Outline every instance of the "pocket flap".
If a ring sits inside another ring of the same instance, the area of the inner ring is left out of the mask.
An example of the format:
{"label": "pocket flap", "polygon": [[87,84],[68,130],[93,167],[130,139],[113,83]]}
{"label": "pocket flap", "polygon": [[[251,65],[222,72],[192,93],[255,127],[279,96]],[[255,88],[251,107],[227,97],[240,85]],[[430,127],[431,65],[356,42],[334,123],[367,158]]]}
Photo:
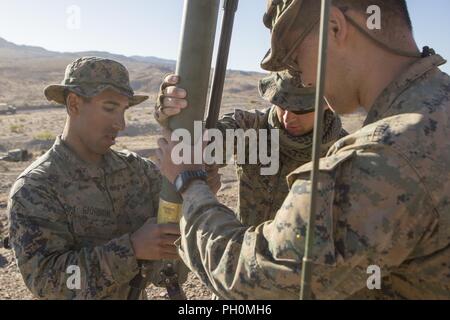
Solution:
{"label": "pocket flap", "polygon": [[[350,150],[346,151],[340,152],[327,157],[325,157],[320,159],[319,167],[319,171],[326,172],[334,171],[337,167],[348,159],[352,157],[356,152],[355,150]],[[310,162],[298,168],[288,175],[287,180],[290,188],[299,175],[313,171],[313,164],[314,163]]]}

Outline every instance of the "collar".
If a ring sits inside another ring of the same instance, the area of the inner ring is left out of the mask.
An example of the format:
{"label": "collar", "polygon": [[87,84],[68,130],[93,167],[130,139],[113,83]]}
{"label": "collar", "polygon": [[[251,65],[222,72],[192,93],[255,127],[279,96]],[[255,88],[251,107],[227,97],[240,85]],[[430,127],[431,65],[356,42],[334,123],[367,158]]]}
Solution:
{"label": "collar", "polygon": [[363,126],[365,126],[375,122],[383,118],[386,113],[390,110],[395,101],[400,95],[414,84],[414,82],[425,74],[441,65],[445,64],[447,61],[437,54],[419,60],[413,64],[403,73],[386,88],[377,99],[369,112]]}
{"label": "collar", "polygon": [[79,158],[77,154],[58,136],[52,148],[53,151],[62,159],[65,164],[64,166],[67,171],[77,179],[89,180],[89,179],[102,177],[106,174],[110,174],[126,168],[127,166],[123,159],[113,150],[109,150],[104,156],[100,165],[92,165]]}

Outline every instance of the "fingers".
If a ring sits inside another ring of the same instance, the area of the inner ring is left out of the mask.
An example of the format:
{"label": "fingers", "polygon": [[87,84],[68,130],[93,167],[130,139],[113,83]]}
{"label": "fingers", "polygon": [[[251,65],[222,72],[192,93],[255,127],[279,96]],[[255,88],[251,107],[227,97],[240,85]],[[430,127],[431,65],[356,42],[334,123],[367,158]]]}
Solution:
{"label": "fingers", "polygon": [[179,114],[183,109],[187,108],[188,104],[186,100],[182,99],[168,97],[164,97],[162,100],[162,106],[161,104],[162,112],[163,112],[165,116],[170,117]]}
{"label": "fingers", "polygon": [[164,80],[164,83],[170,85],[174,85],[178,84],[179,80],[179,76],[174,74],[170,74],[166,76]]}
{"label": "fingers", "polygon": [[163,85],[161,106],[164,110],[164,113],[168,116],[172,116],[178,114],[180,110],[187,107],[187,102],[185,99],[188,93],[184,89],[175,87],[179,80],[179,77],[175,75],[170,75],[165,78]]}
{"label": "fingers", "polygon": [[187,107],[187,101],[184,99],[172,97],[167,97],[166,95],[163,99],[163,103],[162,105],[164,109],[168,108],[183,109]]}
{"label": "fingers", "polygon": [[187,95],[187,94],[186,90],[172,86],[164,89],[163,92],[164,96],[169,97],[177,98],[181,99],[185,99]]}
{"label": "fingers", "polygon": [[162,106],[161,111],[164,115],[166,117],[172,117],[179,114],[181,111],[181,110],[185,108],[185,107],[182,108],[178,107],[170,107]]}
{"label": "fingers", "polygon": [[158,226],[161,233],[167,235],[174,235],[178,237],[174,240],[175,242],[180,235],[180,229],[178,224],[159,224]]}
{"label": "fingers", "polygon": [[181,237],[178,235],[165,235],[161,237],[159,243],[160,246],[163,246],[168,248],[172,247],[176,248],[175,247],[174,243]]}
{"label": "fingers", "polygon": [[165,77],[160,89],[160,93],[163,93],[166,88],[178,84],[179,80],[179,76],[172,74],[169,75]]}
{"label": "fingers", "polygon": [[180,112],[188,106],[187,99],[186,101],[187,93],[185,89],[175,87],[179,82],[179,76],[171,74],[165,77],[160,89],[155,107],[154,115],[155,119],[164,127],[169,125],[167,122],[169,118],[179,114]]}

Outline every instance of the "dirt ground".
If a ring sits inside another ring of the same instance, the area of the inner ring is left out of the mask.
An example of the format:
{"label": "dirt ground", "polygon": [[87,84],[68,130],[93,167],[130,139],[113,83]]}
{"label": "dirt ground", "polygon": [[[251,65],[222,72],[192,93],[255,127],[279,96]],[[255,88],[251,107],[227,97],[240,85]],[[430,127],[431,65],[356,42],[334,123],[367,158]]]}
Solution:
{"label": "dirt ground", "polygon": [[[2,238],[6,236],[7,226],[6,206],[9,189],[16,178],[27,166],[52,145],[54,139],[63,129],[65,118],[65,109],[50,109],[37,111],[21,112],[15,115],[0,116],[0,153],[17,148],[23,148],[28,150],[32,153],[32,157],[29,161],[17,163],[0,161],[0,234]],[[145,156],[149,155],[156,146],[156,141],[159,130],[151,114],[151,109],[149,105],[131,109],[127,115],[127,128],[118,141],[116,148],[135,151]],[[0,246],[0,300],[11,299],[33,299],[32,295],[25,286],[16,266],[12,252]],[[237,183],[233,166],[228,166],[222,170],[222,187],[218,195],[221,202],[232,208],[236,205]],[[188,280],[183,286],[188,299],[196,300],[203,299],[210,299],[211,293],[190,273]],[[344,118],[344,126],[349,131],[353,131],[361,125],[362,114],[357,114]],[[165,289],[150,287],[147,290],[150,299],[168,299]],[[226,105],[224,112],[232,110]]]}

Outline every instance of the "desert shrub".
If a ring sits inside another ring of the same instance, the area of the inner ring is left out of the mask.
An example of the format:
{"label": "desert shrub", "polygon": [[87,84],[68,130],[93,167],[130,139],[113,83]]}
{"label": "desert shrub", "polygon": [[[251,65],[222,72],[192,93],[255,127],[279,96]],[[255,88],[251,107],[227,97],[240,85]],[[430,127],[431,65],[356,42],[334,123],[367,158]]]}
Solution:
{"label": "desert shrub", "polygon": [[10,130],[12,133],[16,133],[19,134],[24,132],[24,125],[20,124],[13,124],[11,125],[10,126]]}
{"label": "desert shrub", "polygon": [[48,131],[41,131],[43,132],[39,132],[34,138],[38,140],[42,140],[46,141],[50,140],[54,140],[56,136],[52,132]]}

